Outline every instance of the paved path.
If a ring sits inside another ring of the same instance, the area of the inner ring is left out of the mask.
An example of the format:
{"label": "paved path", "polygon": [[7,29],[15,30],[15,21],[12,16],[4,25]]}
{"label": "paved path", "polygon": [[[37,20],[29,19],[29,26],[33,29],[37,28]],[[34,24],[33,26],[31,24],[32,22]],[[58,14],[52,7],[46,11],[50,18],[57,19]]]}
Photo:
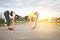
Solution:
{"label": "paved path", "polygon": [[53,24],[48,24],[44,23],[43,25],[43,23],[37,24],[39,25],[35,28],[37,29],[31,30],[29,24],[27,23],[25,24],[19,25],[15,25],[17,26],[13,29],[16,29],[12,31],[8,30],[7,31],[7,27],[1,27],[0,30],[0,40],[60,40],[60,26],[52,25]]}

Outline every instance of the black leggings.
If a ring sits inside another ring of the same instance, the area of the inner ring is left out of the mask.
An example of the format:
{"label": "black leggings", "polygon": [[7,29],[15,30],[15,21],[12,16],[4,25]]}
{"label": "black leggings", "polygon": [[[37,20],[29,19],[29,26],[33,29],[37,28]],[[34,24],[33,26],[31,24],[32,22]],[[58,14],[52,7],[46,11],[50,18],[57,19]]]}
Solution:
{"label": "black leggings", "polygon": [[7,27],[8,26],[10,25],[10,18],[6,18]]}
{"label": "black leggings", "polygon": [[10,17],[8,15],[4,14],[6,21],[8,27],[10,24]]}

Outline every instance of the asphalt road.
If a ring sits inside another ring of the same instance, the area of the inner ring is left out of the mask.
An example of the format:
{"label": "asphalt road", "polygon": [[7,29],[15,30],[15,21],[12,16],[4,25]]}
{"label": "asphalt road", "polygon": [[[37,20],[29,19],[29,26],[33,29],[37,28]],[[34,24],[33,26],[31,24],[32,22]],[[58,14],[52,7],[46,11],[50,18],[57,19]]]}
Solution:
{"label": "asphalt road", "polygon": [[16,25],[13,31],[7,29],[7,27],[1,27],[0,30],[0,40],[60,40],[60,26],[52,25],[53,24],[42,23],[38,23],[37,27],[35,28],[37,29],[31,30],[29,23],[25,23],[27,24],[17,25]]}

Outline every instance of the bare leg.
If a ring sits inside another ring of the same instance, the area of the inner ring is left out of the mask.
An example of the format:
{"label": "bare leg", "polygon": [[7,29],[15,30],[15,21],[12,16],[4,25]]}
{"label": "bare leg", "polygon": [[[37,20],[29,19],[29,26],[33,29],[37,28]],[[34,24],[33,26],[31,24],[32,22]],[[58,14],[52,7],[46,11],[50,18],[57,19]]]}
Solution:
{"label": "bare leg", "polygon": [[38,15],[36,15],[35,20],[35,26],[32,28],[35,29],[37,25]]}

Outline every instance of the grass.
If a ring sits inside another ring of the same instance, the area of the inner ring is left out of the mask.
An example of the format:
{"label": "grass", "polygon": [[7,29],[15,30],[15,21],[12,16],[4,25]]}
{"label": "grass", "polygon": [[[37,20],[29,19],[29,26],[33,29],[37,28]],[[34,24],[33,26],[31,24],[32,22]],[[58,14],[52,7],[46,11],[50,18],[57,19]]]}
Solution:
{"label": "grass", "polygon": [[26,21],[21,22],[23,21],[16,23],[18,24],[23,24],[28,22]]}
{"label": "grass", "polygon": [[[16,23],[16,25],[20,25],[21,24],[27,23],[27,21],[25,21],[21,22],[23,21]],[[6,24],[2,23],[1,22],[0,27],[4,27],[5,25]],[[12,24],[11,23],[11,25],[12,25]]]}
{"label": "grass", "polygon": [[60,23],[58,23],[48,22],[50,24],[57,25],[55,26],[60,26]]}
{"label": "grass", "polygon": [[0,24],[0,27],[6,26],[4,24]]}

